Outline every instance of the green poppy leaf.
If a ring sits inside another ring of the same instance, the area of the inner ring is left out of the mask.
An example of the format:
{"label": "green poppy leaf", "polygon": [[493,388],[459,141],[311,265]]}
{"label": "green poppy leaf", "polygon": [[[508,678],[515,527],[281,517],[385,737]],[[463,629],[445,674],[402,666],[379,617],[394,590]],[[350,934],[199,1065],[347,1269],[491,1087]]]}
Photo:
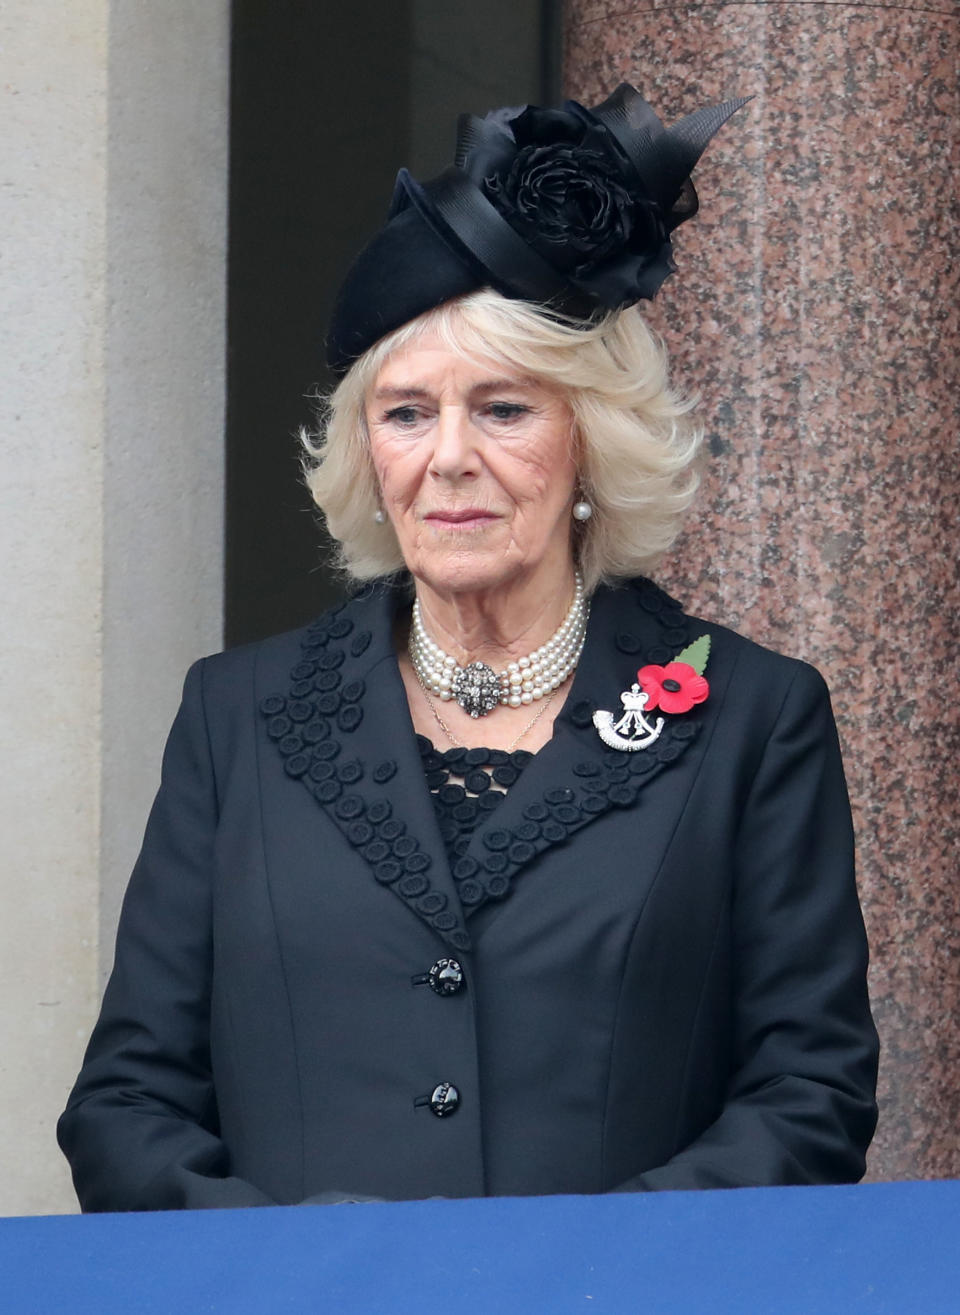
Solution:
{"label": "green poppy leaf", "polygon": [[698,675],[703,675],[709,655],[712,640],[708,634],[704,634],[687,646],[672,660],[685,663],[694,669]]}

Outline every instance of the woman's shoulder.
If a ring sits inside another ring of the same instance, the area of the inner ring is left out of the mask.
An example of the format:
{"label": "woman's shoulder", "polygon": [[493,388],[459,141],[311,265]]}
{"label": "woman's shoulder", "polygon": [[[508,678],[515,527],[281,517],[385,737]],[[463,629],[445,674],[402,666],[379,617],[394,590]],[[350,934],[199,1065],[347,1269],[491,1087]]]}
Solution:
{"label": "woman's shoulder", "polygon": [[[815,665],[804,659],[784,653],[694,609],[669,594],[663,587],[642,576],[616,588],[614,595],[617,599],[616,610],[621,616],[629,609],[628,596],[633,594],[642,612],[655,623],[662,641],[655,660],[678,659],[683,651],[706,636],[709,642],[706,662],[709,675],[732,679],[742,690],[778,699],[791,689],[805,691],[811,698],[826,695],[827,687],[823,677]],[[703,656],[702,644],[698,655]]]}
{"label": "woman's shoulder", "polygon": [[221,651],[199,659],[188,672],[187,682],[199,685],[205,698],[220,701],[238,693],[248,694],[252,687],[261,699],[280,694],[296,695],[296,686],[305,681],[315,682],[322,671],[339,672],[338,684],[346,665],[365,664],[380,645],[375,642],[389,634],[389,619],[392,612],[388,590],[368,588],[359,590],[346,599],[336,603],[305,625]]}

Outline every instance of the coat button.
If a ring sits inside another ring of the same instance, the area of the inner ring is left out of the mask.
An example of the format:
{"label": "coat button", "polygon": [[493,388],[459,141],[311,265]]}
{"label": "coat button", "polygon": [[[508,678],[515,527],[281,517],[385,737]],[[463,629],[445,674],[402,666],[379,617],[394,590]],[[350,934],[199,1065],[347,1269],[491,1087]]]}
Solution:
{"label": "coat button", "polygon": [[428,975],[429,986],[439,995],[444,996],[451,995],[460,990],[464,982],[464,974],[460,963],[454,959],[448,958],[440,958],[430,969]]}
{"label": "coat button", "polygon": [[433,1113],[439,1118],[446,1117],[456,1112],[460,1103],[460,1095],[456,1087],[448,1082],[442,1082],[435,1087],[430,1096],[430,1107]]}

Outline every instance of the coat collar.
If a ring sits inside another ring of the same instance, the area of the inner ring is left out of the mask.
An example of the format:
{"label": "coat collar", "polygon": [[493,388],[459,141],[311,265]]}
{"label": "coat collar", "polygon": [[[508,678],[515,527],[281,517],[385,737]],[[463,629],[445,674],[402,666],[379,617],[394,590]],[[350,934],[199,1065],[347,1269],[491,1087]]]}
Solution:
{"label": "coat collar", "polygon": [[650,581],[642,579],[616,589],[600,588],[593,597],[587,639],[571,690],[554,723],[554,736],[535,756],[498,809],[474,832],[466,855],[450,865],[429,794],[393,646],[393,621],[406,593],[398,584],[370,585],[305,629],[301,637],[302,655],[291,671],[288,689],[267,695],[260,703],[267,733],[282,757],[287,774],[311,793],[366,863],[374,880],[389,888],[455,951],[469,950],[468,915],[490,901],[504,899],[522,869],[612,809],[636,807],[644,785],[681,756],[701,731],[704,708],[668,722],[659,740],[648,749],[630,753],[605,747],[592,724],[595,710],[618,708],[620,692],[630,686],[639,665],[667,662],[695,636],[679,605]]}

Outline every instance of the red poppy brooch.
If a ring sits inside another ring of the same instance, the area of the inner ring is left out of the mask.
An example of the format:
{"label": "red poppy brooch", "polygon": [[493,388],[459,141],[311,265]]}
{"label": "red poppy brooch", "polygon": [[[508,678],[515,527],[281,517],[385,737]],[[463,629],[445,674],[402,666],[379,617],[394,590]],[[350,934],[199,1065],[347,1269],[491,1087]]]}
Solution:
{"label": "red poppy brooch", "polygon": [[603,742],[613,749],[634,751],[646,748],[658,739],[666,724],[666,717],[658,716],[652,722],[647,715],[658,709],[669,716],[689,712],[694,706],[704,702],[709,695],[709,685],[703,674],[710,651],[710,635],[702,635],[665,665],[646,665],[638,670],[636,683],[620,695],[622,713],[617,721],[613,712],[599,710],[593,714],[593,722]]}

